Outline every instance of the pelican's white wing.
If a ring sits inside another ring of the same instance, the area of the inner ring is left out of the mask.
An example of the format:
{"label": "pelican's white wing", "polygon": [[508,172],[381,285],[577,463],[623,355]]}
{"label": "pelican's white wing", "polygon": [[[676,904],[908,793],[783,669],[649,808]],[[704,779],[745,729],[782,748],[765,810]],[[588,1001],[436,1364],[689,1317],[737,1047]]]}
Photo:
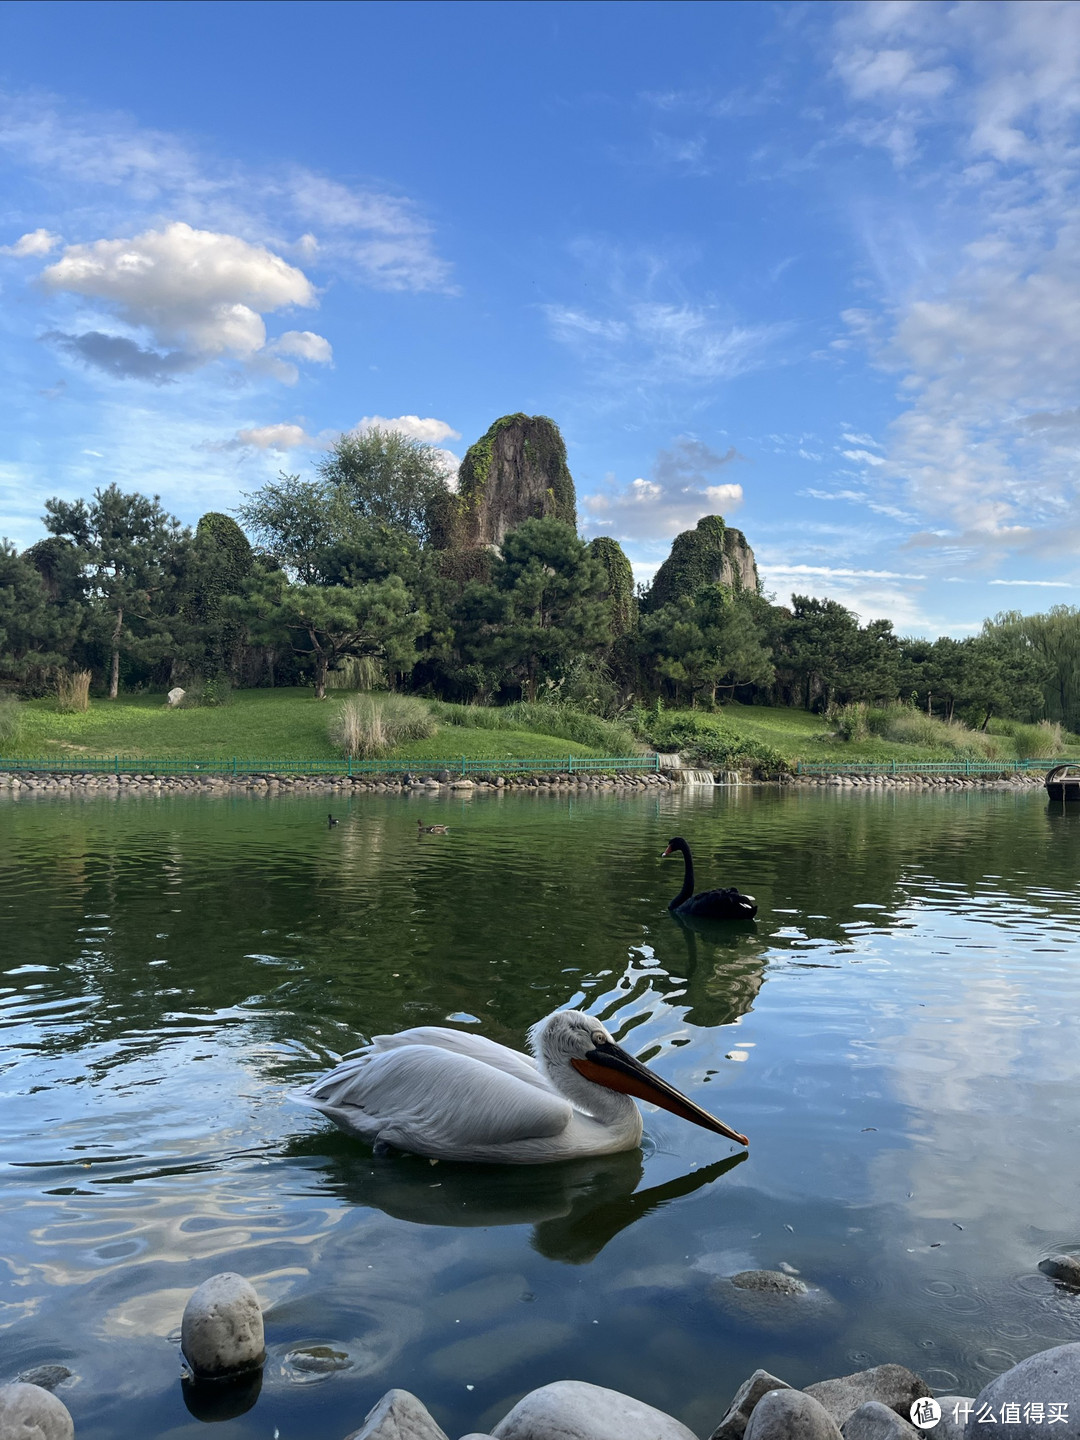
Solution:
{"label": "pelican's white wing", "polygon": [[475,1059],[550,1092],[551,1087],[541,1074],[533,1056],[515,1050],[477,1034],[442,1027],[426,1026],[413,1028],[396,1034],[374,1036],[369,1046],[364,1047],[365,1053],[380,1052],[416,1045],[431,1046]]}
{"label": "pelican's white wing", "polygon": [[[416,1044],[414,1030],[409,1044],[380,1047],[375,1041],[365,1054],[344,1062],[303,1092],[303,1097],[344,1128],[367,1139],[436,1158],[498,1159],[504,1146],[512,1149],[530,1141],[547,1142],[567,1131],[574,1113],[571,1104],[549,1088],[535,1072],[527,1078],[466,1054],[434,1044]],[[459,1037],[475,1044],[481,1037],[464,1035]],[[515,1055],[504,1047],[493,1046],[505,1055]],[[459,1031],[443,1033],[458,1038]]]}

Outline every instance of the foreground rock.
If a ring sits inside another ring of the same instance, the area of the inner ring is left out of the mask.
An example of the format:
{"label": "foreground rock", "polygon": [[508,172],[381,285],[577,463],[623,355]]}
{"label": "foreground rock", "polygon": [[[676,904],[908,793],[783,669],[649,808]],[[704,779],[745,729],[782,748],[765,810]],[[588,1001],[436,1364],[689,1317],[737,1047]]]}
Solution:
{"label": "foreground rock", "polygon": [[360,1428],[349,1435],[345,1440],[448,1440],[446,1434],[437,1424],[420,1400],[408,1391],[401,1389],[392,1389],[385,1394],[369,1412]]}
{"label": "foreground rock", "polygon": [[885,1364],[840,1378],[823,1381],[806,1387],[806,1393],[820,1402],[828,1412],[837,1426],[842,1427],[855,1410],[868,1402],[876,1401],[894,1411],[903,1419],[908,1420],[912,1403],[919,1398],[931,1396],[931,1390],[919,1377],[905,1367],[893,1364]]}
{"label": "foreground rock", "polygon": [[495,1440],[697,1440],[692,1432],[673,1417],[629,1396],[585,1382],[561,1381],[541,1387],[523,1398],[492,1430]]}
{"label": "foreground rock", "polygon": [[898,1415],[896,1411],[878,1401],[869,1401],[858,1407],[843,1424],[841,1431],[844,1440],[914,1440],[921,1433],[912,1423]]}
{"label": "foreground rock", "polygon": [[47,1390],[34,1384],[17,1382],[0,1387],[0,1440],[74,1440],[74,1427],[72,1419],[65,1405]]}
{"label": "foreground rock", "polygon": [[1056,1254],[1047,1257],[1041,1261],[1038,1268],[1043,1273],[1069,1286],[1080,1289],[1080,1257],[1068,1254]]}
{"label": "foreground rock", "polygon": [[208,1279],[191,1296],[184,1310],[181,1335],[181,1348],[195,1376],[201,1378],[219,1378],[259,1369],[265,1357],[263,1320],[256,1292],[248,1281],[234,1272],[223,1272]]}
{"label": "foreground rock", "polygon": [[992,1380],[979,1394],[966,1428],[968,1440],[978,1436],[985,1440],[1008,1436],[1016,1440],[1033,1440],[1047,1433],[1059,1440],[1080,1440],[1080,1341],[1036,1353]]}
{"label": "foreground rock", "polygon": [[774,1389],[765,1394],[754,1407],[745,1432],[745,1440],[841,1440],[839,1429],[825,1407],[807,1393],[791,1389]]}
{"label": "foreground rock", "polygon": [[65,1380],[71,1377],[72,1373],[66,1366],[59,1364],[44,1364],[32,1368],[21,1373],[16,1377],[18,1381],[52,1391]]}
{"label": "foreground rock", "polygon": [[941,1411],[941,1420],[934,1430],[934,1440],[964,1440],[967,1421],[973,1411],[974,1398],[955,1395],[937,1396]]}
{"label": "foreground rock", "polygon": [[759,1400],[772,1390],[792,1388],[786,1383],[763,1369],[758,1369],[740,1387],[733,1398],[728,1410],[712,1434],[709,1440],[742,1440],[751,1415]]}
{"label": "foreground rock", "polygon": [[808,1293],[809,1287],[802,1281],[792,1276],[779,1271],[763,1270],[750,1270],[737,1273],[731,1277],[731,1282],[736,1288],[762,1292],[789,1295],[804,1295]]}

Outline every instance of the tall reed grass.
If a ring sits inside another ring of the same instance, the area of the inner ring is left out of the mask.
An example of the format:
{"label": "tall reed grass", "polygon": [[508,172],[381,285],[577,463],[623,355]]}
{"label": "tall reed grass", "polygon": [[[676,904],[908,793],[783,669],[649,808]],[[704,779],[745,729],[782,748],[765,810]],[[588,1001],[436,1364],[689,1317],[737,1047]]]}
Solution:
{"label": "tall reed grass", "polygon": [[1016,721],[996,721],[993,725],[994,732],[1012,737],[1018,759],[1050,759],[1062,754],[1066,745],[1061,723],[1043,720],[1037,723],[1028,723]]}
{"label": "tall reed grass", "polygon": [[376,656],[351,656],[343,658],[338,669],[328,672],[326,679],[326,689],[361,691],[370,691],[386,685],[387,679],[382,662]]}
{"label": "tall reed grass", "polygon": [[17,740],[21,729],[22,717],[22,706],[15,696],[8,694],[0,693],[0,747],[10,746]]}
{"label": "tall reed grass", "polygon": [[89,707],[89,692],[92,675],[88,669],[74,672],[60,672],[57,678],[57,708],[62,713],[79,713],[87,711]]}
{"label": "tall reed grass", "polygon": [[437,732],[438,725],[429,703],[414,696],[391,693],[384,694],[371,693],[352,696],[344,700],[329,722],[330,741],[348,757],[364,759],[376,758],[410,740],[426,738]]}

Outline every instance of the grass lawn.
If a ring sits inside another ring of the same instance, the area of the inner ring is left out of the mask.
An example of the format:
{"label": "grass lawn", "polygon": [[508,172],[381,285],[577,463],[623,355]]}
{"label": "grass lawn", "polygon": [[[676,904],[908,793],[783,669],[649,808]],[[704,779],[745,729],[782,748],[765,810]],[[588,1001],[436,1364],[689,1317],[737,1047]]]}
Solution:
{"label": "grass lawn", "polygon": [[[194,758],[288,759],[292,760],[341,758],[328,739],[328,722],[344,694],[332,691],[324,702],[316,701],[310,688],[234,691],[231,703],[223,707],[182,710],[168,709],[161,694],[122,697],[116,701],[93,700],[87,713],[60,714],[52,698],[25,702],[18,743],[4,748],[8,758],[76,759],[80,756],[119,756],[141,759]],[[404,745],[393,757],[417,762],[460,757],[487,759],[578,757],[597,753],[578,743],[524,731],[494,731],[445,725],[433,736]]]}
{"label": "grass lawn", "polygon": [[[724,729],[771,746],[791,762],[887,763],[891,761],[954,760],[960,758],[953,749],[895,742],[872,736],[864,740],[845,742],[830,733],[830,726],[824,718],[801,709],[751,706],[731,703],[723,706],[712,716]],[[1010,736],[996,735],[1002,759],[1015,758],[1015,744]],[[1065,754],[1075,754],[1076,750],[1067,745]]]}

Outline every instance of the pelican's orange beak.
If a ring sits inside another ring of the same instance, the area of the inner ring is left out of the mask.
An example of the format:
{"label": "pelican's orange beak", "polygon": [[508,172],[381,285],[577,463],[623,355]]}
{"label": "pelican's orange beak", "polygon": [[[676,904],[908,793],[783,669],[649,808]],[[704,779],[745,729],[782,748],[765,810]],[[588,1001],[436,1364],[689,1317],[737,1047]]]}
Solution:
{"label": "pelican's orange beak", "polygon": [[592,1082],[652,1103],[684,1119],[745,1146],[749,1144],[748,1138],[714,1117],[613,1042],[594,1047],[584,1058],[572,1058],[571,1063],[577,1071]]}

